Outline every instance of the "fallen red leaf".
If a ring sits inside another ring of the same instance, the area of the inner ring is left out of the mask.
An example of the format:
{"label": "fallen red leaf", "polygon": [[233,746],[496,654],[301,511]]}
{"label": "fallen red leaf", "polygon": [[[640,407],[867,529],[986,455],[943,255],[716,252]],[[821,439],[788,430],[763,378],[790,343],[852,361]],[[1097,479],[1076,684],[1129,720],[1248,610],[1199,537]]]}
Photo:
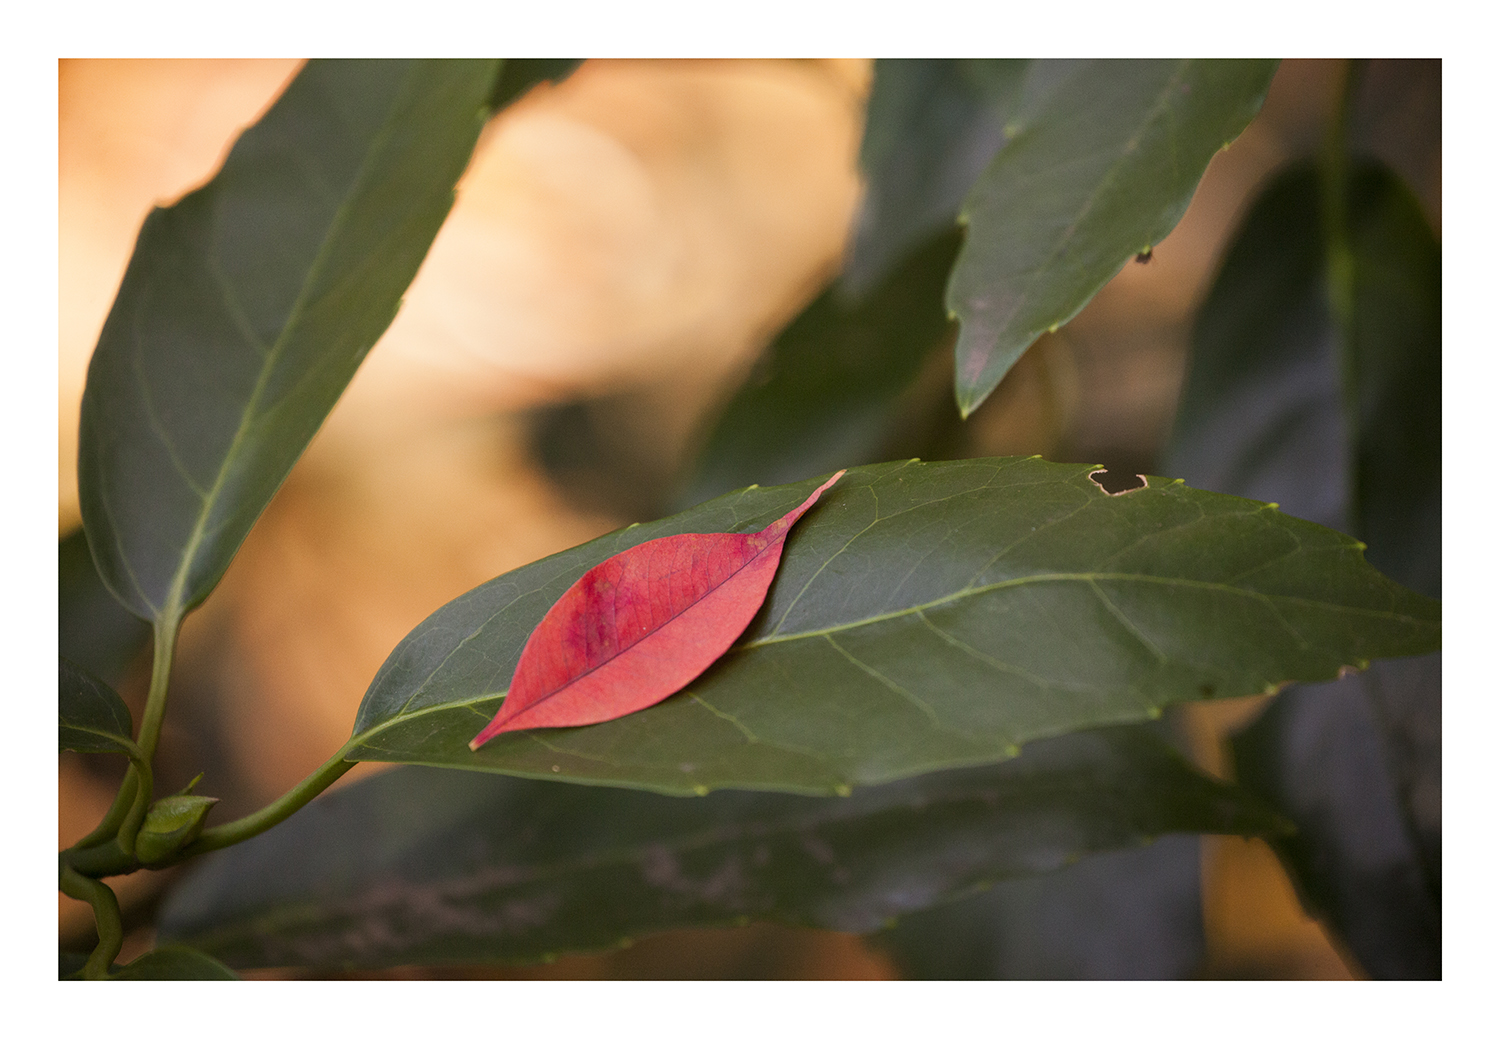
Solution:
{"label": "fallen red leaf", "polygon": [[800,517],[844,474],[842,470],[816,489],[803,503],[758,533],[680,534],[648,541],[611,557],[586,572],[548,611],[523,648],[507,697],[491,722],[469,744],[474,750],[502,731],[585,725],[614,719],[649,707],[681,689],[716,661],[743,632],[762,604],[778,566],[787,534]]}

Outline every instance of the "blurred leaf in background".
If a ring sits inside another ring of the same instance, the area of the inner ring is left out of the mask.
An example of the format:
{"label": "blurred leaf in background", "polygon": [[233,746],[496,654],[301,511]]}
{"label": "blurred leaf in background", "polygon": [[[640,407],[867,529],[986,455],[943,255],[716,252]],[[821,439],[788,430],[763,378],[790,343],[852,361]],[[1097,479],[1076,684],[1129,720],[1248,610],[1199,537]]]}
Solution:
{"label": "blurred leaf in background", "polygon": [[605,948],[659,929],[770,920],[855,932],[872,931],[896,917],[1004,877],[1052,870],[1093,851],[1134,845],[1176,830],[1270,834],[1284,824],[1253,800],[1191,769],[1166,743],[1139,728],[1128,727],[1045,740],[1002,766],[947,771],[832,798],[725,791],[702,798],[663,798],[654,794],[413,767],[385,773],[327,796],[275,830],[207,860],[165,905],[159,924],[164,938],[211,952],[238,967],[297,965],[333,969],[396,964],[535,960],[569,951]]}
{"label": "blurred leaf in background", "polygon": [[[1343,321],[1331,303],[1323,180],[1311,166],[1286,170],[1256,200],[1201,315],[1178,423],[1163,468],[1207,487],[1279,502],[1286,512],[1357,533],[1369,543],[1368,559],[1400,581],[1435,596],[1441,592],[1441,263],[1438,245],[1415,197],[1399,178],[1377,162],[1352,168],[1345,184],[1353,306]],[[1311,910],[1330,924],[1374,978],[1441,976],[1441,663],[1436,655],[1375,664],[1335,685],[1288,689],[1234,744],[1236,774],[1297,822],[1299,833],[1276,842]]]}

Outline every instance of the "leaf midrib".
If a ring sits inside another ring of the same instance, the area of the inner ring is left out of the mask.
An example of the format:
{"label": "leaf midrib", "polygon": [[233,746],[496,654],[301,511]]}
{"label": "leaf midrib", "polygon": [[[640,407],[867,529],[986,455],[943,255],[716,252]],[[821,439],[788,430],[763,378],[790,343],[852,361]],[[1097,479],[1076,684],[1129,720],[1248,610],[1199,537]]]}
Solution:
{"label": "leaf midrib", "polygon": [[[1395,612],[1311,600],[1295,596],[1277,595],[1206,581],[1141,574],[1080,572],[1076,573],[1032,575],[987,585],[969,587],[924,603],[823,628],[757,639],[731,647],[724,656],[781,643],[816,638],[913,615],[976,595],[1030,585],[1063,582],[1134,581],[1184,588],[1201,589],[1263,601],[1274,609],[1276,603],[1286,603],[1350,614],[1386,618],[1413,625],[1429,625],[1433,622]],[[504,690],[490,690],[476,696],[450,700],[393,715],[356,734],[345,747],[357,747],[392,725],[429,714],[492,700],[503,694]],[[435,669],[424,682],[424,686],[437,673]]]}

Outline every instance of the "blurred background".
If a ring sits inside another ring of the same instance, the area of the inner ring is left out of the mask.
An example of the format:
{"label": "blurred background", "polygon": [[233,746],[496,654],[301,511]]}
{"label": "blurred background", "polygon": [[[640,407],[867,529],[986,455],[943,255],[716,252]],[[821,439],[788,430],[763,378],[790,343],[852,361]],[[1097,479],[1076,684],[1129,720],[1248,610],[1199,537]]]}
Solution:
{"label": "blurred background", "polygon": [[[211,598],[185,622],[159,758],[160,787],[173,790],[205,771],[199,792],[224,799],[215,817],[227,820],[279,797],[344,743],[368,682],[396,642],[437,607],[487,579],[625,524],[678,511],[708,422],[748,377],[765,345],[839,273],[862,195],[857,161],[872,65],[867,61],[589,61],[560,84],[543,84],[491,121],[460,187],[458,200],[394,322],[260,521]],[[903,430],[892,456],[957,457],[1022,454],[1103,464],[1119,474],[1154,472],[1181,388],[1192,321],[1246,205],[1285,162],[1317,153],[1344,71],[1344,61],[1284,61],[1259,118],[1211,164],[1187,215],[1146,264],[1129,264],[1072,323],[1037,343],[967,423],[952,406],[952,355],[941,352],[899,402]],[[62,590],[88,562],[81,538],[76,477],[77,421],[87,365],[145,214],[210,178],[238,132],[257,118],[299,68],[293,61],[61,61],[59,66],[59,534]],[[855,936],[755,924],[735,931],[670,932],[609,955],[568,957],[543,967],[388,971],[378,976],[621,978],[896,978],[900,971],[877,945]],[[1206,977],[1341,978],[1357,972],[1302,909],[1273,853],[1256,840],[1202,838]],[[1372,61],[1361,82],[1355,142],[1403,175],[1441,236],[1441,62]],[[59,847],[89,832],[111,802],[123,767],[112,755],[60,755]],[[1264,703],[1195,705],[1177,718],[1202,768],[1226,774],[1222,738]],[[93,667],[139,710],[150,662],[129,622],[112,622]],[[114,879],[131,930],[123,958],[150,947],[152,909],[172,871]],[[63,946],[91,948],[92,922],[86,906],[58,896]]]}

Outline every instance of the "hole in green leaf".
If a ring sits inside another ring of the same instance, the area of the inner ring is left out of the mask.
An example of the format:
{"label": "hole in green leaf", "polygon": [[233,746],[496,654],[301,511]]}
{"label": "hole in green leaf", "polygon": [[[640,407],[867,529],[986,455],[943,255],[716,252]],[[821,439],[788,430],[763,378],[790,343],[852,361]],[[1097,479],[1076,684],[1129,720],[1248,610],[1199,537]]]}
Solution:
{"label": "hole in green leaf", "polygon": [[1101,468],[1090,473],[1089,478],[1099,486],[1104,492],[1113,496],[1127,493],[1145,487],[1146,483],[1144,476],[1123,471],[1117,471]]}

